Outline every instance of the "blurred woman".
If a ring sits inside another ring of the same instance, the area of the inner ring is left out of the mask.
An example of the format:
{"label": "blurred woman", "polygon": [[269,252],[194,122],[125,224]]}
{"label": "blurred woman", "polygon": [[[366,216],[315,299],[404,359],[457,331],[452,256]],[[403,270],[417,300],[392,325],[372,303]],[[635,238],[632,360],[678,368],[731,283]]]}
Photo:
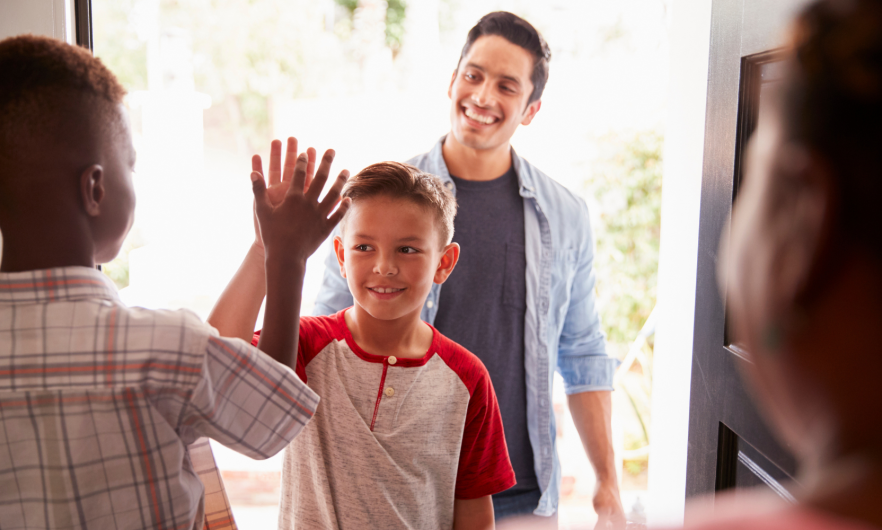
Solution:
{"label": "blurred woman", "polygon": [[802,490],[798,506],[768,499],[740,496],[718,502],[712,520],[701,523],[700,528],[857,529],[882,528],[882,203],[882,0],[820,0],[803,11],[791,29],[791,47],[784,78],[762,110],[758,130],[749,148],[746,179],[734,208],[729,240],[723,242],[719,273],[735,331],[748,345],[754,362],[745,377],[774,431],[797,452]]}

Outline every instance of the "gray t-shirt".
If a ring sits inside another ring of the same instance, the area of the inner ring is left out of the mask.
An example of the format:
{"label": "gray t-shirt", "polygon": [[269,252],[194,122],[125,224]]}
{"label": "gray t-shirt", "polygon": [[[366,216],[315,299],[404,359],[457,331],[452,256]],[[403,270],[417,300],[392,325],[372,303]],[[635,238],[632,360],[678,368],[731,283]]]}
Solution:
{"label": "gray t-shirt", "polygon": [[485,365],[489,373],[498,399],[509,454],[518,484],[500,495],[517,493],[538,488],[532,449],[528,434],[524,347],[524,325],[526,306],[526,261],[523,199],[520,195],[517,175],[513,168],[492,181],[470,181],[451,176],[456,185],[458,209],[455,219],[454,241],[462,247],[458,265],[441,289],[435,327],[443,334],[475,354]]}

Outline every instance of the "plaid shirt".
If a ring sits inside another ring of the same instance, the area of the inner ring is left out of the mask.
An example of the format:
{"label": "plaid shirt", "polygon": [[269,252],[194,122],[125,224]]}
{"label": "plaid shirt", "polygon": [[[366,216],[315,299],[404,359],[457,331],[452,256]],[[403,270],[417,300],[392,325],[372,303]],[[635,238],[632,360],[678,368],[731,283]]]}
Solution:
{"label": "plaid shirt", "polygon": [[[252,458],[267,458],[286,446],[313,415],[319,398],[291,371],[243,341],[218,337],[216,331],[188,311],[155,311],[123,306],[112,283],[99,271],[79,266],[0,275],[0,526],[5,529],[34,528],[152,528],[174,530],[203,527],[232,527],[233,523],[211,454],[203,439],[188,451],[186,447],[205,435]],[[208,504],[204,503],[203,482],[209,487]]]}

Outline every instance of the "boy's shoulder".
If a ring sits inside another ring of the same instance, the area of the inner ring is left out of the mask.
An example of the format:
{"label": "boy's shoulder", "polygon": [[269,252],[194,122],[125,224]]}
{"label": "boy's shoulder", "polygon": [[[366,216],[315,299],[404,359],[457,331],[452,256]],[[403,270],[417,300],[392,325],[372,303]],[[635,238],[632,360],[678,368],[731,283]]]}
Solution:
{"label": "boy's shoulder", "polygon": [[450,369],[457,374],[469,391],[470,395],[474,394],[477,389],[483,389],[485,385],[490,385],[490,376],[482,361],[474,354],[466,348],[445,336],[439,331],[433,327],[433,331],[435,335],[434,342],[436,353],[447,365]]}
{"label": "boy's shoulder", "polygon": [[[345,321],[342,314],[345,310],[331,315],[321,316],[300,316],[298,347],[302,354],[313,355],[320,351],[332,341],[345,338]],[[253,336],[252,343],[255,347],[259,343],[260,331],[256,331]]]}
{"label": "boy's shoulder", "polygon": [[[307,382],[306,366],[332,342],[345,340],[346,332],[346,326],[343,314],[345,310],[331,315],[321,316],[301,316],[299,321],[298,348],[295,371],[302,381]],[[252,338],[252,345],[256,347],[258,345],[261,331],[256,331]]]}

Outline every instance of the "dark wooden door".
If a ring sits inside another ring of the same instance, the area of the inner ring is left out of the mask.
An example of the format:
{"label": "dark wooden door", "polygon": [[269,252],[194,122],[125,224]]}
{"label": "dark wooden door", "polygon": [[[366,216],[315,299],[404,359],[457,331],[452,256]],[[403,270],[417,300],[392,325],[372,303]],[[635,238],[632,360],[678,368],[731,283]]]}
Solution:
{"label": "dark wooden door", "polygon": [[760,486],[769,488],[792,502],[796,464],[789,451],[775,440],[767,428],[739,377],[739,364],[749,363],[750,353],[727,333],[724,302],[717,286],[716,271],[719,243],[737,193],[742,171],[742,155],[748,139],[754,131],[766,87],[776,81],[780,68],[780,48],[788,22],[806,0],[713,0],[710,57],[700,219],[694,338],[691,384],[687,471],[687,497],[718,492],[734,488]]}

